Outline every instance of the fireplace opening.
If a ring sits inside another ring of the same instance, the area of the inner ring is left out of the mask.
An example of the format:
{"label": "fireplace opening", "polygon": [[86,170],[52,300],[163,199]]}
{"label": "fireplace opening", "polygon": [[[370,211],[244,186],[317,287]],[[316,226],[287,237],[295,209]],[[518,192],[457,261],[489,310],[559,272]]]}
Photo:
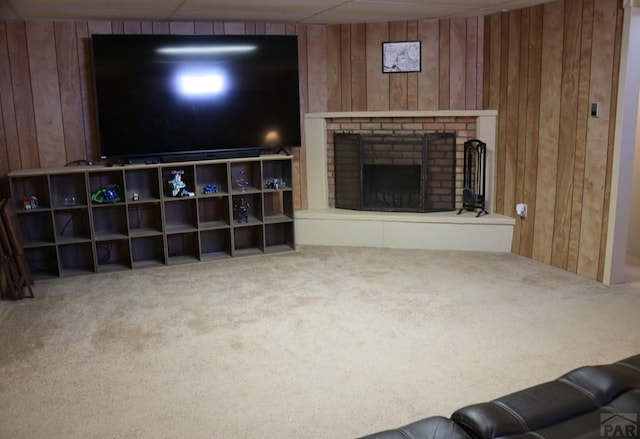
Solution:
{"label": "fireplace opening", "polygon": [[335,207],[358,210],[408,212],[431,212],[455,210],[456,141],[454,133],[429,133],[408,135],[388,134],[368,134],[334,133],[334,144]]}
{"label": "fireplace opening", "polygon": [[365,165],[363,167],[363,210],[422,211],[422,165]]}

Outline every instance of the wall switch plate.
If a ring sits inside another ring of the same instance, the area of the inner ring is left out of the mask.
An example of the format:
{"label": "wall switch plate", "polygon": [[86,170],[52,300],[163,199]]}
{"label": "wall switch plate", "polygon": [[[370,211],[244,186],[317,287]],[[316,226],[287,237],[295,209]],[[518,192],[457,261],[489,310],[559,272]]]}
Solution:
{"label": "wall switch plate", "polygon": [[600,108],[601,104],[597,102],[593,102],[595,103],[591,103],[591,116],[596,118],[600,117]]}

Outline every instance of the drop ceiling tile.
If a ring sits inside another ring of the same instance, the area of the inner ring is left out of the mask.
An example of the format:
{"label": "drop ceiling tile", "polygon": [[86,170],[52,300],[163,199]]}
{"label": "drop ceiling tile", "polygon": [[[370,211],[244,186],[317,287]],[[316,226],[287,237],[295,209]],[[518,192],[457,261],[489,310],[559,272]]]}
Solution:
{"label": "drop ceiling tile", "polygon": [[320,11],[332,8],[344,2],[340,0],[327,1],[323,0],[277,0],[271,1],[267,4],[262,0],[217,0],[213,2],[209,0],[186,0],[184,4],[171,18],[178,19],[188,19],[194,17],[213,20],[237,20],[239,16],[246,21],[262,21],[297,22]]}
{"label": "drop ceiling tile", "polygon": [[169,16],[179,3],[179,0],[138,0],[134,3],[126,0],[119,0],[113,1],[105,0],[5,0],[20,18],[60,18],[77,19],[81,18],[110,19],[157,19],[163,19]]}
{"label": "drop ceiling tile", "polygon": [[413,20],[428,17],[442,17],[465,12],[469,10],[468,8],[444,6],[428,6],[416,4],[397,3],[363,2],[350,2],[330,10],[318,14],[305,20],[306,23],[347,23],[370,22],[380,22],[406,20]]}

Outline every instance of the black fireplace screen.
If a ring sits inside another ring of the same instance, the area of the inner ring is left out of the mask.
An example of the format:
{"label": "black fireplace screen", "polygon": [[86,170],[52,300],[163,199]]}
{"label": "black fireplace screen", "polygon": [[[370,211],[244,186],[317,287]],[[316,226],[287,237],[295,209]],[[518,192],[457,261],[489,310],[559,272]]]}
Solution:
{"label": "black fireplace screen", "polygon": [[455,209],[456,142],[455,133],[426,133],[421,135],[363,134],[335,133],[334,140],[335,207],[349,209],[375,211],[421,212],[451,211]]}

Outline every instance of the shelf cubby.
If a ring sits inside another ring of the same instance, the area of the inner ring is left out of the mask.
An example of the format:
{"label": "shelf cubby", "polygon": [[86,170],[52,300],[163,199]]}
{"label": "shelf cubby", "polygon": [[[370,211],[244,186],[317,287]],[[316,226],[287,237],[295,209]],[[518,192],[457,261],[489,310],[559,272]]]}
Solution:
{"label": "shelf cubby", "polygon": [[51,210],[42,210],[38,209],[21,212],[18,212],[17,216],[22,234],[25,248],[43,246],[52,244],[56,242]]}
{"label": "shelf cubby", "polygon": [[293,222],[283,223],[265,224],[265,253],[275,253],[279,252],[290,251],[294,249],[294,233]]}
{"label": "shelf cubby", "polygon": [[263,180],[262,182],[263,186],[263,190],[279,190],[290,189],[292,185],[292,172],[291,167],[281,161],[272,160],[274,161],[264,161],[262,164],[263,168],[262,172]]}
{"label": "shelf cubby", "polygon": [[87,205],[86,173],[69,173],[67,174],[58,174],[50,176],[50,182],[52,201],[52,208],[58,208],[81,207]]}
{"label": "shelf cubby", "polygon": [[132,268],[130,247],[128,239],[116,239],[112,240],[95,242],[95,247],[97,266],[100,273],[124,270]]}
{"label": "shelf cubby", "polygon": [[[97,192],[103,189],[112,187],[117,193],[120,198],[118,202],[124,202],[124,184],[123,171],[119,168],[114,170],[106,170],[91,172],[89,175],[89,195],[91,199]],[[102,203],[92,200],[91,205],[110,204],[116,204],[114,203]]]}
{"label": "shelf cubby", "polygon": [[260,163],[255,161],[240,161],[231,163],[231,175],[230,173],[232,194],[259,193],[261,190],[262,182],[262,176]]}
{"label": "shelf cubby", "polygon": [[197,230],[197,213],[196,198],[182,198],[180,199],[173,199],[164,203],[165,231],[168,233],[182,233]]}
{"label": "shelf cubby", "polygon": [[93,227],[93,232],[96,240],[113,240],[128,237],[128,231],[126,207],[124,204],[117,204],[115,205],[101,205],[92,207]]}
{"label": "shelf cubby", "polygon": [[174,190],[169,182],[177,177],[175,175],[180,175],[181,180],[185,185],[184,190],[195,194],[196,189],[195,184],[194,166],[180,163],[169,166],[162,167],[162,184],[163,190],[162,192],[165,199],[178,199],[189,198],[182,195],[183,191],[181,190]]}
{"label": "shelf cubby", "polygon": [[84,207],[79,207],[75,208],[67,208],[54,211],[55,232],[56,242],[65,244],[75,242],[90,241],[92,236],[90,225],[88,208]]}
{"label": "shelf cubby", "polygon": [[264,214],[263,221],[266,223],[293,221],[293,214],[294,210],[292,192],[288,190],[267,191],[263,195],[263,210]]}
{"label": "shelf cubby", "polygon": [[89,241],[84,243],[77,243],[60,245],[58,248],[60,264],[61,275],[64,276],[78,275],[91,273],[95,273],[95,269],[93,259],[92,245]]}
{"label": "shelf cubby", "polygon": [[32,247],[25,247],[25,255],[33,277],[36,280],[42,280],[61,276],[58,263],[58,257],[56,253],[56,247],[53,245],[46,245],[48,246]]}
{"label": "shelf cubby", "polygon": [[[51,208],[49,188],[49,181],[47,173],[40,175],[26,175],[10,179],[10,188],[11,196],[16,206],[18,212],[25,210],[31,210],[31,204],[28,202],[31,197],[36,197],[39,208]],[[25,207],[25,200],[27,202]]]}
{"label": "shelf cubby", "polygon": [[242,227],[237,227],[233,229],[234,240],[233,253],[234,256],[244,256],[260,254],[264,252],[263,227],[255,225],[249,225]]}
{"label": "shelf cubby", "polygon": [[131,250],[132,268],[144,268],[154,266],[164,265],[166,262],[164,247],[164,240],[163,236],[145,236],[147,237],[131,238]]}
{"label": "shelf cubby", "polygon": [[129,234],[133,237],[150,236],[158,235],[163,233],[162,208],[160,202],[153,202],[149,203],[132,203],[127,206]]}
{"label": "shelf cubby", "polygon": [[231,244],[231,232],[230,228],[225,228],[227,229],[205,230],[200,232],[200,246],[201,260],[208,260],[225,259],[231,257],[232,253]]}
{"label": "shelf cubby", "polygon": [[[233,195],[232,200],[233,225],[236,226],[261,224],[263,215],[262,208],[262,195],[258,193],[256,194]],[[245,203],[247,210],[245,215],[242,210],[243,203]]]}
{"label": "shelf cubby", "polygon": [[198,237],[196,232],[186,233],[172,234],[167,236],[167,246],[168,264],[172,265],[197,261],[199,260],[199,252]]}
{"label": "shelf cubby", "polygon": [[160,182],[157,167],[149,168],[125,170],[125,180],[126,192],[125,196],[127,201],[134,202],[146,203],[160,200]]}
{"label": "shelf cubby", "polygon": [[212,229],[228,227],[230,226],[229,208],[229,200],[228,196],[219,196],[217,197],[208,197],[198,199],[198,225],[199,229]]}
{"label": "shelf cubby", "polygon": [[[196,165],[196,196],[201,197],[218,196],[227,194],[229,190],[228,186],[227,163],[215,163],[217,164]],[[209,185],[213,190],[213,192],[204,191]]]}

